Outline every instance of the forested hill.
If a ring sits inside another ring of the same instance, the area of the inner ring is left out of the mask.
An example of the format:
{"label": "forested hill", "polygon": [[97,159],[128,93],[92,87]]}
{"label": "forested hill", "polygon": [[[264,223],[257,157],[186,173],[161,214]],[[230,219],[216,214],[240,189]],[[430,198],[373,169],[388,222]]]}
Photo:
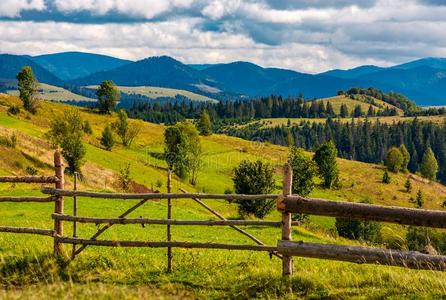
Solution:
{"label": "forested hill", "polygon": [[438,178],[441,182],[446,183],[446,124],[415,120],[411,122],[401,122],[390,124],[366,121],[359,121],[343,122],[329,119],[324,123],[306,122],[302,124],[290,126],[278,126],[270,128],[263,128],[259,122],[241,127],[229,127],[222,132],[249,140],[266,141],[280,145],[287,145],[291,144],[311,151],[318,148],[321,144],[329,140],[333,140],[337,147],[339,157],[371,163],[383,163],[386,159],[386,154],[391,147],[398,147],[403,144],[407,149],[410,155],[408,169],[414,173],[420,170],[421,161],[428,148],[432,148],[438,163]]}

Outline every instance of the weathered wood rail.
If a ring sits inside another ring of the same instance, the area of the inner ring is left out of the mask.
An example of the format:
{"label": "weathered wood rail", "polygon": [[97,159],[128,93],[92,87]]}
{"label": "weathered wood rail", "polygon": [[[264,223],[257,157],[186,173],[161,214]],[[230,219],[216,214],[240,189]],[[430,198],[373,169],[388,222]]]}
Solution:
{"label": "weathered wood rail", "polygon": [[[167,248],[168,271],[172,270],[172,248],[218,249],[252,251],[264,251],[281,259],[284,277],[293,274],[293,256],[343,261],[362,264],[377,264],[419,269],[446,271],[446,256],[425,254],[411,251],[406,252],[386,249],[345,245],[333,245],[292,241],[292,226],[300,223],[293,222],[291,217],[293,213],[301,213],[331,217],[336,217],[437,228],[446,228],[446,211],[441,211],[385,206],[347,202],[337,202],[324,199],[306,198],[292,194],[292,170],[287,164],[284,169],[283,193],[279,194],[253,195],[188,193],[184,190],[180,193],[171,193],[170,176],[168,176],[168,193],[149,193],[141,194],[119,193],[101,193],[77,190],[76,179],[73,191],[64,189],[64,168],[60,154],[56,152],[54,158],[55,176],[0,177],[0,183],[27,183],[54,184],[54,188],[42,187],[41,192],[48,197],[18,197],[0,196],[0,202],[54,202],[54,212],[50,215],[54,221],[54,229],[0,226],[0,232],[43,235],[52,237],[54,241],[54,255],[64,255],[62,244],[73,244],[72,260],[88,246]],[[203,202],[202,199],[211,199],[253,201],[275,200],[281,216],[281,221],[245,220],[228,220]],[[255,245],[242,245],[215,243],[172,241],[172,233],[170,229],[173,225],[188,226],[228,226],[256,243]],[[167,226],[166,241],[99,240],[100,236],[113,225],[147,224]],[[82,198],[95,198],[101,201],[120,200],[140,200],[116,218],[103,218],[77,215],[78,201],[82,202]],[[219,220],[180,220],[172,219],[172,209],[176,199],[193,199]],[[165,199],[168,203],[167,219],[127,218],[128,215],[151,200],[160,200]],[[278,245],[267,245],[239,226],[261,226],[280,227],[282,232]],[[77,231],[77,223],[103,225],[89,238],[78,238]],[[64,214],[64,197],[74,197],[73,215]],[[64,236],[63,222],[73,222],[73,237]]]}

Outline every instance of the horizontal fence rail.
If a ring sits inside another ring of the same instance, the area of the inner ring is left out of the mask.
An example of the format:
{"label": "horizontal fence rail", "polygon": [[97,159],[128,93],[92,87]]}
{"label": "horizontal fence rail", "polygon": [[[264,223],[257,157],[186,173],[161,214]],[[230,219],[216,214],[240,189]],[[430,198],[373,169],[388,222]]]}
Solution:
{"label": "horizontal fence rail", "polygon": [[14,233],[25,234],[30,234],[41,235],[52,236],[54,235],[54,231],[55,230],[34,228],[20,227],[0,226],[0,232]]}
{"label": "horizontal fence rail", "polygon": [[350,262],[361,264],[377,264],[406,267],[407,268],[446,271],[446,256],[425,254],[413,251],[406,252],[402,251],[354,246],[350,246],[332,245],[302,242],[278,241],[278,252],[284,255],[298,256]]}
{"label": "horizontal fence rail", "polygon": [[193,225],[216,226],[226,226],[230,225],[245,226],[261,226],[280,227],[282,222],[268,221],[246,220],[184,220],[162,219],[133,218],[102,218],[74,216],[67,215],[53,214],[51,218],[62,221],[69,221],[82,223],[105,224],[143,224],[166,225],[168,224],[173,225]]}
{"label": "horizontal fence rail", "polygon": [[385,206],[361,203],[339,202],[321,199],[306,198],[298,196],[288,196],[283,200],[284,205],[281,208],[282,210],[293,213],[305,213],[315,215],[334,217],[340,217],[373,221],[386,222],[408,225],[422,226],[436,228],[446,228],[446,211],[427,210],[423,209],[407,208],[391,206]]}
{"label": "horizontal fence rail", "polygon": [[55,183],[59,182],[59,178],[55,176],[0,176],[0,183],[51,183]]}
{"label": "horizontal fence rail", "polygon": [[257,251],[263,251],[272,252],[277,251],[277,246],[253,245],[237,245],[214,243],[181,242],[171,241],[172,242],[160,241],[129,241],[107,240],[97,240],[83,239],[64,237],[56,237],[56,240],[61,243],[83,245],[95,246],[118,247],[138,247],[161,248],[171,247],[174,248],[187,248],[210,249],[242,250]]}
{"label": "horizontal fence rail", "polygon": [[54,202],[55,200],[52,196],[50,197],[34,197],[28,196],[18,197],[0,196],[0,202],[38,202],[42,203],[49,202]]}
{"label": "horizontal fence rail", "polygon": [[67,196],[72,197],[72,196],[93,198],[114,199],[128,200],[131,199],[188,199],[192,198],[201,199],[218,199],[231,201],[238,200],[271,200],[276,199],[282,196],[277,194],[253,195],[229,194],[212,194],[190,193],[158,193],[138,194],[116,193],[102,193],[82,191],[65,190],[49,188],[41,188],[41,193],[48,194],[55,196]]}

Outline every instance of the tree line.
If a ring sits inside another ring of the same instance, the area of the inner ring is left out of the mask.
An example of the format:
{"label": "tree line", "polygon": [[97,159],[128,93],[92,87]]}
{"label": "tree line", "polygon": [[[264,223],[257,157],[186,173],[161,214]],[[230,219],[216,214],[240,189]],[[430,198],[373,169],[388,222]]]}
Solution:
{"label": "tree line", "polygon": [[360,121],[354,121],[344,123],[336,120],[328,119],[325,123],[321,124],[306,122],[291,126],[278,126],[270,128],[263,128],[259,122],[238,128],[230,127],[221,132],[250,140],[261,140],[280,145],[291,145],[313,151],[327,141],[333,140],[337,148],[339,157],[354,160],[371,163],[385,163],[388,150],[394,147],[398,147],[403,144],[409,153],[410,158],[407,164],[407,169],[412,172],[416,172],[420,170],[425,153],[431,149],[438,163],[438,173],[437,177],[441,182],[446,183],[446,124],[439,124],[432,122],[426,122],[415,119],[410,122],[400,122],[392,124],[386,124],[378,122]]}

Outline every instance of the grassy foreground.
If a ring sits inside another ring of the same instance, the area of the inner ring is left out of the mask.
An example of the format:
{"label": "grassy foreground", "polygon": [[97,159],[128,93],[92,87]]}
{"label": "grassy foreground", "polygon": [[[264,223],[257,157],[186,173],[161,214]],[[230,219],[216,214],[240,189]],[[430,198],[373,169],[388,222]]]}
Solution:
{"label": "grassy foreground", "polygon": [[[264,253],[218,250],[196,250],[174,249],[174,272],[166,274],[166,249],[109,248],[89,247],[69,264],[61,260],[57,261],[51,257],[52,238],[0,233],[0,298],[12,299],[71,298],[89,299],[94,298],[159,298],[216,298],[246,299],[255,298],[315,298],[342,299],[346,298],[373,299],[392,298],[396,299],[441,298],[446,294],[446,274],[439,272],[410,270],[394,267],[361,265],[312,259],[295,258],[294,277],[287,283],[281,279],[281,261]],[[98,137],[104,126],[113,121],[114,116],[102,116],[82,110],[82,117],[90,121],[94,134],[86,137],[87,157],[83,170],[85,179],[80,184],[81,189],[114,191],[118,189],[114,183],[117,171],[125,163],[131,163],[132,177],[137,183],[150,187],[160,181],[165,182],[165,163],[158,157],[162,150],[163,126],[136,121],[142,126],[141,135],[130,150],[119,146],[111,152],[99,148]],[[39,114],[32,116],[22,112],[17,116],[7,115],[8,106],[19,103],[15,97],[0,96],[0,136],[7,136],[14,132],[18,137],[18,145],[14,149],[0,146],[0,175],[24,174],[27,166],[34,166],[42,174],[52,174],[51,161],[53,151],[43,137],[48,128],[50,118],[68,108],[64,105],[42,102]],[[368,198],[374,202],[387,205],[414,206],[410,199],[420,187],[426,195],[426,207],[438,209],[446,195],[446,188],[439,184],[425,182],[415,176],[413,180],[414,192],[410,195],[402,190],[408,174],[392,174],[392,185],[381,184],[382,166],[339,160],[342,188],[336,192],[317,188],[312,195],[335,200],[359,201]],[[286,159],[288,149],[267,144],[253,143],[224,136],[215,135],[202,140],[205,164],[196,188],[175,178],[174,191],[181,187],[191,191],[222,192],[231,185],[231,169],[244,159],[264,159],[277,167],[277,190],[282,189],[280,168]],[[0,226],[23,226],[52,228],[52,204],[22,204],[0,203]],[[247,244],[251,242],[229,228],[219,227],[175,226],[173,230],[173,240],[184,241]],[[355,242],[338,238],[333,231],[333,218],[313,218],[310,224],[293,228],[293,239],[324,243],[351,244]],[[130,240],[165,240],[165,226],[115,225],[100,238]],[[116,217],[137,202],[127,201],[79,198],[79,216]],[[190,200],[174,200],[174,219],[214,219],[206,211]],[[166,201],[151,201],[133,213],[130,217],[164,218],[166,214]],[[280,236],[280,229],[250,226],[245,229],[269,245],[275,245]],[[0,195],[40,195],[39,186],[1,184]],[[228,218],[238,218],[235,206],[222,201],[208,200],[208,204]],[[383,233],[395,239],[404,238],[405,228],[398,226],[386,226]],[[94,225],[79,225],[78,235],[88,239],[98,228]],[[66,213],[72,213],[72,199],[66,198]],[[64,231],[69,237],[72,233],[72,229],[67,222]],[[72,178],[67,177],[67,188],[72,188]],[[274,212],[267,218],[277,220],[279,216]],[[65,249],[68,255],[72,246],[66,245]],[[292,285],[293,293],[289,293],[288,285]],[[165,190],[165,184],[159,189]]]}

